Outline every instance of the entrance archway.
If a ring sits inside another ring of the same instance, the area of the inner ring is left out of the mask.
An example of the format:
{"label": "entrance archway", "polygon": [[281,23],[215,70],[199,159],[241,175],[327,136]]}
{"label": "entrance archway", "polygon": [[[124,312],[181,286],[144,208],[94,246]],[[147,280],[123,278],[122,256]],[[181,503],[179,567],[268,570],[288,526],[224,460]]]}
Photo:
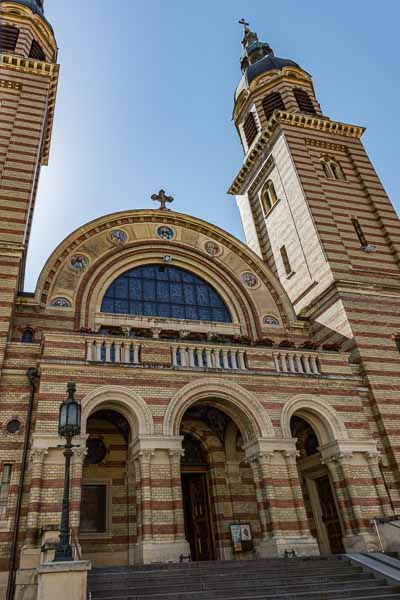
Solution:
{"label": "entrance archway", "polygon": [[310,531],[313,536],[318,540],[319,547],[321,554],[335,554],[344,552],[343,539],[343,530],[339,508],[335,492],[328,469],[322,462],[319,449],[321,442],[314,428],[307,418],[295,413],[290,420],[291,435],[297,440],[296,444],[298,452],[297,464]]}
{"label": "entrance archway", "polygon": [[127,420],[121,413],[109,408],[100,407],[89,416],[86,423],[87,443],[87,453],[83,467],[80,528],[80,540],[83,557],[91,560],[94,566],[126,565],[129,560],[129,547],[132,542],[135,528],[135,502],[131,502],[134,491],[130,489],[130,482],[126,475],[126,469],[129,445],[131,438],[131,429]]}
{"label": "entrance archway", "polygon": [[[187,408],[182,417],[179,433],[184,436],[183,441],[184,455],[181,462],[181,472],[186,538],[190,545],[192,560],[232,559],[235,550],[231,541],[231,525],[248,525],[255,543],[261,536],[261,528],[258,515],[256,493],[251,468],[245,460],[241,427],[232,417],[228,408],[222,406],[220,401],[211,398],[196,402]],[[247,549],[239,555],[243,558],[251,556],[251,550]]]}

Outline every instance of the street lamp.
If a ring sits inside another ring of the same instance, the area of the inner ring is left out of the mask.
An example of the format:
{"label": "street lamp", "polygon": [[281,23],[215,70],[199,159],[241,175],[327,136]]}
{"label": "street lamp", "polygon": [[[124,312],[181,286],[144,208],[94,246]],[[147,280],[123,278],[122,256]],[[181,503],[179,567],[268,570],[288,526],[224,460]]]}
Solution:
{"label": "street lamp", "polygon": [[69,382],[67,386],[68,395],[65,401],[61,404],[59,412],[59,425],[58,430],[60,436],[66,438],[66,442],[64,447],[65,465],[64,487],[59,541],[56,548],[54,561],[73,561],[72,550],[70,542],[69,519],[69,498],[70,476],[70,465],[73,446],[71,442],[73,437],[80,434],[81,428],[81,408],[80,404],[76,402],[74,395],[76,390],[76,386],[75,382]]}

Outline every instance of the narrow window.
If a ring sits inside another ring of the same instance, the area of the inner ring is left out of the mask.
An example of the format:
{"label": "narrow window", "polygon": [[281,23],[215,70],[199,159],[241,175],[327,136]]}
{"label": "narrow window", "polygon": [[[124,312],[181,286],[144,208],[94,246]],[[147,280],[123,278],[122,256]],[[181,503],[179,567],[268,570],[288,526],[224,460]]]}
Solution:
{"label": "narrow window", "polygon": [[357,218],[352,218],[351,220],[359,240],[362,247],[364,248],[368,246],[368,243],[365,235],[359,222]]}
{"label": "narrow window", "polygon": [[261,203],[264,215],[267,215],[274,205],[278,200],[274,185],[272,181],[268,180],[265,185],[261,193]]}
{"label": "narrow window", "polygon": [[32,329],[27,328],[27,329],[24,330],[22,334],[21,341],[23,343],[33,343],[34,339],[34,333]]}
{"label": "narrow window", "polygon": [[0,52],[15,52],[16,47],[19,34],[19,29],[11,26],[1,25],[0,28]]}
{"label": "narrow window", "polygon": [[330,162],[330,167],[333,173],[334,178],[337,180],[345,180],[343,172],[340,166],[337,162],[333,161]]}
{"label": "narrow window", "polygon": [[312,114],[317,114],[311,99],[308,93],[302,89],[296,88],[294,91],[294,95],[296,99],[299,108],[301,112]]}
{"label": "narrow window", "polygon": [[46,59],[44,52],[42,48],[36,40],[33,40],[32,43],[30,51],[29,57],[40,61],[45,61]]}
{"label": "narrow window", "polygon": [[7,506],[8,502],[9,490],[11,480],[12,466],[11,464],[3,464],[2,474],[1,478],[0,489],[0,520],[6,519],[7,515]]}
{"label": "narrow window", "polygon": [[265,97],[262,102],[263,110],[268,121],[275,110],[284,110],[286,108],[281,95],[279,92],[272,92]]}
{"label": "narrow window", "polygon": [[334,179],[344,181],[345,177],[342,169],[339,163],[332,159],[328,158],[321,159],[321,165],[323,169],[325,176],[330,179]]}
{"label": "narrow window", "polygon": [[400,336],[396,336],[395,339],[396,346],[398,351],[400,352]]}
{"label": "narrow window", "polygon": [[250,112],[247,117],[243,125],[243,129],[245,136],[247,144],[250,147],[257,134],[258,131],[256,121],[254,116],[252,112]]}
{"label": "narrow window", "polygon": [[283,245],[280,249],[281,256],[284,266],[287,277],[288,276],[292,273],[292,269],[290,263],[287,251],[285,246]]}

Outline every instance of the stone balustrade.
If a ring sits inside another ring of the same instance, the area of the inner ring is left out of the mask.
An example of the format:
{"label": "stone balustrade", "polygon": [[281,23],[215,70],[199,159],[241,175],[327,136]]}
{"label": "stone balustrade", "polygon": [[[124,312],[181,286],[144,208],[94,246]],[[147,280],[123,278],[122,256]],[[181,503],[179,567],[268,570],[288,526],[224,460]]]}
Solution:
{"label": "stone balustrade", "polygon": [[113,340],[109,338],[90,338],[86,340],[86,360],[90,362],[118,363],[134,365],[138,365],[141,363],[140,358],[140,344],[129,339],[117,339]]}
{"label": "stone balustrade", "polygon": [[224,369],[234,370],[238,369],[243,370],[247,370],[246,359],[246,354],[245,350],[230,348],[212,347],[192,345],[182,343],[182,344],[171,346],[173,367],[205,368]]}
{"label": "stone balustrade", "polygon": [[315,354],[298,351],[291,351],[281,350],[283,351],[273,353],[274,364],[277,372],[288,373],[314,375],[321,375],[318,356]]}

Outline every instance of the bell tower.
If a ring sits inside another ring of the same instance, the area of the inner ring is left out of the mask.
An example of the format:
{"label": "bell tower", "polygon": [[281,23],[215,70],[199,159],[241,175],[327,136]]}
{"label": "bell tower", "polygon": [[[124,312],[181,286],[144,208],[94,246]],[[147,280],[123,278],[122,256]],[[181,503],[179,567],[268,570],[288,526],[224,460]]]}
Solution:
{"label": "bell tower", "polygon": [[244,21],[243,54],[241,59],[242,77],[235,94],[233,118],[244,149],[244,161],[229,191],[236,196],[248,245],[263,258],[284,286],[297,314],[310,319],[316,340],[321,343],[338,344],[351,352],[367,383],[366,402],[371,412],[371,428],[385,450],[385,467],[390,470],[393,501],[400,506],[400,446],[398,442],[398,423],[389,406],[398,401],[400,388],[400,222],[362,144],[363,127],[334,120],[323,113],[316,98],[311,76],[294,61],[276,57],[268,44],[261,42]]}
{"label": "bell tower", "polygon": [[0,115],[2,126],[0,140],[0,270],[2,305],[0,328],[0,371],[5,343],[8,336],[11,316],[17,292],[23,287],[24,270],[41,167],[48,163],[59,68],[57,64],[57,46],[52,27],[44,16],[43,0],[0,0]]}

